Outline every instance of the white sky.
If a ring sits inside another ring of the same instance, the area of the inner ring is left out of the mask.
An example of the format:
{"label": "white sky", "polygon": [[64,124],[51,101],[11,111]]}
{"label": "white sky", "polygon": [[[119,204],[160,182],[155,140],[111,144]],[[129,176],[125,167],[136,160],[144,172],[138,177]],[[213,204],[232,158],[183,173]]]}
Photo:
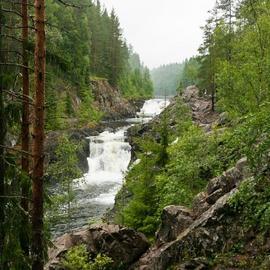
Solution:
{"label": "white sky", "polygon": [[100,0],[110,11],[113,6],[119,18],[124,36],[129,44],[133,46],[135,51],[138,52],[142,60],[148,67],[152,68],[164,64],[175,62],[180,62],[187,58],[197,54],[197,50],[202,40],[202,31],[199,27],[204,25],[208,15],[207,11],[213,8],[216,0]]}

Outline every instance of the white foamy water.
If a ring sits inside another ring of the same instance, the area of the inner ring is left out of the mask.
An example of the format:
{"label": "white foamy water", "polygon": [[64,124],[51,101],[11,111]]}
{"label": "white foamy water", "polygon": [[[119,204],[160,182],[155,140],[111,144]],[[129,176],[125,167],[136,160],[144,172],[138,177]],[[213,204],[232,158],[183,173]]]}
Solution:
{"label": "white foamy water", "polygon": [[139,123],[146,123],[148,122],[156,116],[160,114],[170,103],[171,102],[167,99],[155,98],[157,99],[151,99],[146,101],[143,106],[141,110],[137,114],[137,118],[131,118],[126,119],[127,122],[134,123],[134,124]]}
{"label": "white foamy water", "polygon": [[147,100],[144,104],[143,108],[141,110],[137,115],[140,117],[152,118],[159,114],[169,105],[169,101],[164,99],[150,99],[152,100]]}
{"label": "white foamy water", "polygon": [[127,170],[131,157],[131,147],[125,140],[125,133],[128,127],[125,127],[120,129],[116,132],[105,131],[97,136],[90,137],[90,157],[88,158],[89,170],[80,186],[81,189],[84,189],[92,185],[102,185],[111,186],[110,190],[105,193],[100,193],[97,197],[90,199],[96,203],[109,204],[107,205],[113,204],[115,196],[118,190],[122,183],[124,175]]}
{"label": "white foamy water", "polygon": [[[169,101],[165,101],[164,99],[153,99],[146,101],[141,111],[137,114],[137,118],[125,119],[125,125],[115,131],[105,131],[96,136],[89,137],[89,141],[90,155],[88,159],[89,170],[83,179],[76,181],[75,187],[75,202],[72,208],[72,214],[70,222],[70,228],[67,228],[65,222],[59,223],[54,233],[59,235],[67,231],[71,228],[77,228],[88,224],[89,220],[101,218],[109,208],[113,206],[115,197],[122,185],[131,159],[131,147],[127,141],[126,143],[126,133],[128,128],[133,124],[147,122],[157,115],[161,113],[164,108],[169,105]],[[141,162],[138,159],[135,163]]]}

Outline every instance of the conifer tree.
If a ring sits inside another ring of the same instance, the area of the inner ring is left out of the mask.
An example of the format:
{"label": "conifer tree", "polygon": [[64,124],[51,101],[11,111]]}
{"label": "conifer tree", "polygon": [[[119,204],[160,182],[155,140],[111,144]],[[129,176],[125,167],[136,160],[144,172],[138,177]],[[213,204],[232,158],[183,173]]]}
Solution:
{"label": "conifer tree", "polygon": [[[22,62],[23,66],[22,71],[23,88],[22,121],[22,152],[29,153],[30,149],[30,140],[29,127],[30,123],[29,114],[30,116],[29,105],[30,100],[29,97],[30,93],[29,88],[29,80],[28,57],[28,27],[29,29],[28,20],[28,0],[21,0],[22,27]],[[22,183],[21,192],[22,197],[21,204],[23,210],[22,213],[22,222],[24,225],[25,230],[22,230],[21,235],[21,243],[22,249],[27,257],[28,256],[29,250],[29,246],[28,231],[29,227],[28,214],[28,204],[29,202],[27,198],[29,197],[29,177],[30,165],[29,154],[23,154],[22,155],[22,171],[24,175]]]}
{"label": "conifer tree", "polygon": [[45,79],[45,64],[46,60],[45,39],[45,0],[35,0],[35,26],[36,30],[35,41],[35,104],[33,150],[33,178],[32,191],[33,197],[32,201],[33,205],[32,214],[32,270],[43,270],[44,264],[44,237],[43,214],[43,210],[44,190],[43,186],[44,180],[44,141],[45,137],[44,132],[44,109]]}

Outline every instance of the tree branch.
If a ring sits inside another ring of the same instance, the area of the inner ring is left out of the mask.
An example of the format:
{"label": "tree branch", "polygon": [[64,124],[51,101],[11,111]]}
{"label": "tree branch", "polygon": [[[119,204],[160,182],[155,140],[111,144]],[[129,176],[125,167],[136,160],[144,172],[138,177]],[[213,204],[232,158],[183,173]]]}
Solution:
{"label": "tree branch", "polygon": [[34,27],[30,26],[26,27],[20,26],[15,26],[1,25],[2,26],[8,29],[21,29],[26,28],[34,30],[36,30]]}
{"label": "tree branch", "polygon": [[16,37],[10,35],[2,34],[0,36],[5,38],[9,38],[21,43],[22,41],[22,40]]}
{"label": "tree branch", "polygon": [[13,63],[0,63],[0,67],[1,65],[4,66],[14,66],[22,68],[26,68],[32,71],[33,71],[35,70],[27,66],[21,65],[23,64]]}
{"label": "tree branch", "polygon": [[[12,2],[13,5],[21,5],[21,2]],[[2,0],[0,1],[10,3],[10,0]],[[34,5],[33,4],[29,4],[28,2],[27,6],[34,7]]]}
{"label": "tree branch", "polygon": [[31,199],[26,197],[17,195],[18,196],[14,195],[9,195],[11,196],[5,195],[7,196],[0,196],[0,198],[15,199],[24,199],[29,201],[33,201]]}
{"label": "tree branch", "polygon": [[[34,106],[34,104],[33,100],[30,96],[26,96],[22,94],[18,94],[10,90],[2,90],[13,97],[17,98],[24,101],[25,102],[26,102],[31,105]],[[27,101],[24,100],[27,99]]]}
{"label": "tree branch", "polygon": [[0,52],[9,53],[14,53],[20,56],[22,56],[22,55],[19,51],[11,50],[0,50]]}
{"label": "tree branch", "polygon": [[22,14],[14,10],[11,10],[2,8],[1,11],[8,13],[11,13],[16,15],[20,17],[22,17]]}
{"label": "tree branch", "polygon": [[33,157],[33,154],[30,153],[19,149],[15,149],[17,148],[1,145],[0,144],[0,148],[6,149],[11,151],[18,152],[22,154],[28,155],[32,157]]}

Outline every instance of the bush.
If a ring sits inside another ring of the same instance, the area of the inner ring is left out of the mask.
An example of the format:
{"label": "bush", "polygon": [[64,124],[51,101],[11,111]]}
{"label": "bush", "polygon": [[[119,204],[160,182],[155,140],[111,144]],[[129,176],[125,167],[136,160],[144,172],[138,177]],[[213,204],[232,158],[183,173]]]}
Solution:
{"label": "bush", "polygon": [[97,257],[93,260],[91,260],[89,254],[85,245],[80,245],[72,248],[68,251],[65,257],[62,261],[62,266],[67,270],[106,270],[111,269],[111,264],[112,266],[113,260],[112,259],[104,255],[98,254]]}

